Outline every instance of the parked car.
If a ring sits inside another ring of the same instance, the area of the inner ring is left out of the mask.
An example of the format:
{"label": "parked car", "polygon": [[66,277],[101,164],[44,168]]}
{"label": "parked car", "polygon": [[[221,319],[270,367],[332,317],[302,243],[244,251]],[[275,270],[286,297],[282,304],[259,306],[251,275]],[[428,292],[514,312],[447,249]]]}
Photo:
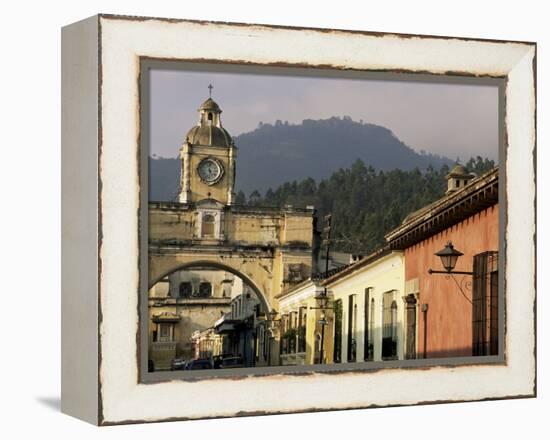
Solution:
{"label": "parked car", "polygon": [[218,369],[219,369],[223,360],[223,359],[233,357],[235,356],[232,354],[223,354],[219,355],[213,356],[212,362],[213,364],[213,368]]}
{"label": "parked car", "polygon": [[243,358],[239,356],[234,356],[236,357],[228,357],[221,359],[221,363],[219,368],[223,369],[234,368],[241,368],[245,366],[244,363]]}
{"label": "parked car", "polygon": [[195,359],[186,363],[185,368],[185,370],[196,370],[211,369],[213,368],[212,363],[210,360],[206,359]]}
{"label": "parked car", "polygon": [[177,359],[173,359],[171,363],[171,369],[172,371],[177,370],[184,370],[186,365],[186,361],[182,358],[175,358]]}

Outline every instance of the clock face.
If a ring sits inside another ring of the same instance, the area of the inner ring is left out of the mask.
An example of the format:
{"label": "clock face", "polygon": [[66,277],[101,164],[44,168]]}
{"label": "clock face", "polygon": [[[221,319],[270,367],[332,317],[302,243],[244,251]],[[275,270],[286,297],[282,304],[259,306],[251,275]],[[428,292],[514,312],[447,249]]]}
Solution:
{"label": "clock face", "polygon": [[215,183],[220,180],[223,172],[223,169],[220,163],[216,160],[209,158],[201,161],[198,166],[198,173],[200,178],[205,182],[211,184]]}

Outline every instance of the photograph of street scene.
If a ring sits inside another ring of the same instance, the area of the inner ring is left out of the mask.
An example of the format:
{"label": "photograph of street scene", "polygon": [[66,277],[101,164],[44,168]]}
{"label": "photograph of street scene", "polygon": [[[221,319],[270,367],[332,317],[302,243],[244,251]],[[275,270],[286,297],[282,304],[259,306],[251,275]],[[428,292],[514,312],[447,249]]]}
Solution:
{"label": "photograph of street scene", "polygon": [[503,351],[499,339],[499,222],[499,87],[494,84],[383,80],[354,77],[321,76],[163,69],[149,71],[148,266],[148,372],[375,362],[400,361],[498,355]]}

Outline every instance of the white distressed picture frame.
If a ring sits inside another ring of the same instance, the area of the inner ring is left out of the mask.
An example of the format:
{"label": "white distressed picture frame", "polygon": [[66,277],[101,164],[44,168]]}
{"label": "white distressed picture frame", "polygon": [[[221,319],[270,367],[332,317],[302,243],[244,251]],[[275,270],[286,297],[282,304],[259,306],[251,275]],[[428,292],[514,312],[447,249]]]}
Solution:
{"label": "white distressed picture frame", "polygon": [[[536,45],[527,43],[311,29],[101,15],[64,27],[62,36],[63,112],[62,119],[63,201],[62,411],[97,425],[101,425],[401,405],[525,397],[536,395],[535,294],[535,152],[536,144],[535,111]],[[139,246],[140,179],[139,124],[139,75],[141,58],[291,66],[450,75],[505,77],[506,185],[507,222],[505,226],[506,289],[505,364],[434,366],[427,368],[390,368],[383,371],[261,375],[250,375],[236,379],[220,377],[194,381],[175,380],[157,383],[141,383],[138,358],[140,257]]]}

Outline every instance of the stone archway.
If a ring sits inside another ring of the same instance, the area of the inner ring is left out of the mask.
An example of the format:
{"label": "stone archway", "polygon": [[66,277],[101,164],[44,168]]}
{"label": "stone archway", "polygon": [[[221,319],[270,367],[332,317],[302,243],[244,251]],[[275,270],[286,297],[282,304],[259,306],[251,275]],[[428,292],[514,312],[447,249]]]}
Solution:
{"label": "stone archway", "polygon": [[149,288],[150,288],[163,278],[175,272],[182,270],[191,270],[194,268],[199,268],[217,269],[229,272],[236,276],[241,278],[254,292],[266,313],[272,310],[273,306],[266,295],[251,277],[231,265],[224,264],[216,261],[206,260],[194,260],[186,262],[171,262],[165,266],[171,269],[164,269],[164,272],[160,272],[160,267],[156,272],[150,273],[149,284]]}
{"label": "stone archway", "polygon": [[[277,296],[286,289],[305,280],[311,275],[313,250],[313,209],[306,209],[221,206],[210,200],[204,200],[192,205],[177,203],[149,203],[148,274],[149,286],[153,285],[162,277],[180,268],[202,264],[211,267],[220,267],[239,276],[253,287],[268,310],[278,309]],[[215,217],[214,231],[209,230],[205,237],[202,230],[202,217],[207,214]]]}

